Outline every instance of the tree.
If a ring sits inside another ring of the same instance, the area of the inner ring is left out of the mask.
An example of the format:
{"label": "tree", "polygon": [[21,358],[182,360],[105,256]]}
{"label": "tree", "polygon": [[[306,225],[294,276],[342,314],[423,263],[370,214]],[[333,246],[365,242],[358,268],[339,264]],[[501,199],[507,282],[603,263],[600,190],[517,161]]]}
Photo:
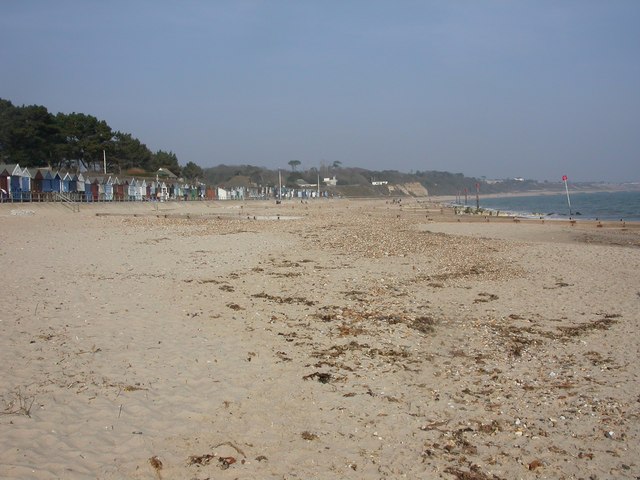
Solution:
{"label": "tree", "polygon": [[109,154],[107,156],[108,164],[108,168],[115,171],[117,169],[119,173],[132,168],[139,168],[148,171],[152,171],[152,159],[153,155],[149,149],[137,139],[130,134],[118,131],[114,135]]}
{"label": "tree", "polygon": [[0,158],[27,167],[56,163],[59,156],[59,148],[63,140],[54,118],[45,107],[34,105],[30,106],[14,107],[9,101],[0,100]]}
{"label": "tree", "polygon": [[49,165],[56,168],[95,170],[102,171],[105,151],[108,170],[120,172],[135,168],[148,172],[163,167],[178,175],[181,170],[175,153],[159,151],[154,154],[139,140],[128,133],[118,131],[114,133],[109,125],[93,116],[75,112],[70,114],[59,113],[55,115],[50,114],[45,107],[36,105],[17,107],[7,100],[0,98],[0,163],[18,163],[24,167]]}
{"label": "tree", "polygon": [[108,124],[104,121],[99,121],[96,117],[75,112],[70,114],[57,113],[56,120],[65,141],[61,152],[64,162],[69,166],[74,163],[79,167],[81,165],[86,169],[100,170],[103,158],[103,150],[111,150],[114,135]]}
{"label": "tree", "polygon": [[11,102],[0,98],[0,161],[6,162],[8,158],[8,146],[10,138],[9,131],[13,114],[15,113],[15,108]]}
{"label": "tree", "polygon": [[302,163],[298,160],[291,160],[287,163],[291,166],[292,170],[292,172],[294,172],[296,171],[296,167],[300,165]]}
{"label": "tree", "polygon": [[333,170],[334,169],[337,169],[341,167],[342,166],[342,162],[340,161],[334,161],[332,165]]}
{"label": "tree", "polygon": [[203,178],[204,174],[203,169],[195,163],[190,161],[183,167],[182,172],[182,176],[186,179],[190,181],[195,181]]}
{"label": "tree", "polygon": [[159,149],[152,157],[151,162],[150,171],[156,171],[160,168],[168,169],[174,174],[178,175],[181,171],[176,154],[170,151],[166,152]]}

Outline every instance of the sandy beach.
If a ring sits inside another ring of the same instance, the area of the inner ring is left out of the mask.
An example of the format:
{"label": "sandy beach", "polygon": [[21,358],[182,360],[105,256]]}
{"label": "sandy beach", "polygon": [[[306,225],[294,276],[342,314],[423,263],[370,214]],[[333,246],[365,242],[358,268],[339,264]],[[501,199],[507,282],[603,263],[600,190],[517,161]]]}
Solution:
{"label": "sandy beach", "polygon": [[640,478],[640,454],[640,225],[517,221],[507,218],[459,217],[437,205],[409,200],[400,205],[378,200],[322,200],[301,202],[196,202],[83,205],[76,213],[59,204],[0,204],[0,265],[2,273],[0,333],[0,477],[10,479],[323,479],[436,478],[466,480]]}

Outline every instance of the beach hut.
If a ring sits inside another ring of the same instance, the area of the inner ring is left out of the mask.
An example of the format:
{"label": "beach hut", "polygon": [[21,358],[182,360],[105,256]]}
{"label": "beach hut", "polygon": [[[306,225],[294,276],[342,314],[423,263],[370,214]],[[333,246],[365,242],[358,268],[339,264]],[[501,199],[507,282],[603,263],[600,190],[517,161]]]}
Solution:
{"label": "beach hut", "polygon": [[136,179],[132,178],[128,183],[128,190],[127,194],[128,198],[131,202],[136,200],[136,196],[138,192],[138,183]]}
{"label": "beach hut", "polygon": [[125,201],[129,201],[129,182],[128,180],[124,180],[121,184],[122,196],[122,200]]}
{"label": "beach hut", "polygon": [[0,187],[4,191],[0,192],[8,198],[12,198],[13,200],[17,200],[21,198],[21,185],[20,178],[22,175],[22,168],[16,163],[5,164],[0,165],[0,176],[2,177],[2,181],[0,181]]}
{"label": "beach hut", "polygon": [[6,164],[0,164],[0,200],[4,201],[9,199],[11,191],[11,168]]}
{"label": "beach hut", "polygon": [[115,196],[116,185],[119,185],[121,183],[118,177],[116,176],[112,176],[112,184],[114,188],[114,194]]}
{"label": "beach hut", "polygon": [[[16,163],[16,167],[13,170],[10,181],[11,195],[14,201],[20,201],[27,200],[30,193],[30,181],[25,181],[25,173],[24,173],[26,169],[21,169]],[[30,176],[26,178],[30,180]]]}
{"label": "beach hut", "polygon": [[83,200],[85,193],[85,181],[83,173],[76,173],[73,178],[72,189],[76,196],[78,200]]}
{"label": "beach hut", "polygon": [[97,201],[99,192],[97,185],[99,182],[96,177],[90,176],[85,176],[85,201],[90,202]]}
{"label": "beach hut", "polygon": [[61,192],[62,190],[62,177],[59,171],[54,173],[52,171],[51,182],[51,191],[56,192]]}
{"label": "beach hut", "polygon": [[160,201],[167,201],[169,198],[169,190],[166,183],[163,181],[157,181],[156,184],[155,196],[154,198]]}
{"label": "beach hut", "polygon": [[21,190],[21,171],[15,171],[15,169],[10,178],[10,190],[11,196],[13,200],[21,200],[22,193]]}
{"label": "beach hut", "polygon": [[73,178],[70,174],[70,173],[66,172],[66,173],[60,175],[62,176],[61,181],[61,192],[65,193],[69,193],[73,190],[71,190],[71,185]]}
{"label": "beach hut", "polygon": [[111,176],[106,176],[108,177],[103,178],[102,188],[103,190],[104,200],[107,201],[112,201],[113,199],[113,182]]}
{"label": "beach hut", "polygon": [[43,174],[43,169],[39,168],[30,168],[29,170],[31,178],[31,191],[32,201],[38,201],[42,200],[42,187],[44,175]]}
{"label": "beach hut", "polygon": [[28,168],[26,167],[22,170],[21,179],[21,183],[22,199],[31,201],[31,175]]}
{"label": "beach hut", "polygon": [[218,187],[217,189],[217,193],[216,197],[220,200],[228,200],[229,198],[229,192],[225,189],[221,187]]}
{"label": "beach hut", "polygon": [[53,191],[53,180],[54,174],[52,170],[50,169],[45,169],[47,170],[43,170],[42,187],[42,192],[45,193],[49,193]]}
{"label": "beach hut", "polygon": [[175,182],[172,182],[170,186],[170,197],[173,199],[180,199],[182,193],[181,188],[179,184]]}
{"label": "beach hut", "polygon": [[96,202],[102,200],[103,196],[103,190],[102,186],[101,181],[98,177],[94,177],[92,180],[90,185],[91,189],[91,193],[92,201]]}
{"label": "beach hut", "polygon": [[147,197],[147,184],[145,179],[140,179],[142,180],[138,180],[138,182],[136,190],[136,200],[138,201],[142,201],[146,199]]}
{"label": "beach hut", "polygon": [[4,192],[0,192],[8,198],[12,198],[14,200],[21,200],[21,184],[22,186],[21,178],[24,170],[17,164],[2,164],[0,167],[0,176],[3,180],[0,180],[0,187]]}
{"label": "beach hut", "polygon": [[99,201],[105,201],[105,176],[102,176],[98,177],[98,197]]}
{"label": "beach hut", "polygon": [[125,197],[125,187],[123,182],[122,182],[116,177],[113,183],[114,196],[114,200],[119,201],[124,201]]}
{"label": "beach hut", "polygon": [[92,188],[91,186],[92,182],[92,178],[88,176],[85,176],[84,181],[85,184],[84,189],[84,197],[85,201],[90,202],[93,200],[92,193]]}

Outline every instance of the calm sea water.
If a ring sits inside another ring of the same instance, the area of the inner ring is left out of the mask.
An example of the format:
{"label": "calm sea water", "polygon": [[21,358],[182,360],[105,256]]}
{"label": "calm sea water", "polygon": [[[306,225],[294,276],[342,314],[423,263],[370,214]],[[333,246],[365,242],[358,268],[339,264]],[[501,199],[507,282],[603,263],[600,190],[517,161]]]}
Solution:
{"label": "calm sea water", "polygon": [[[570,193],[571,211],[573,218],[611,220],[640,221],[640,191],[627,192]],[[570,214],[566,193],[555,195],[542,195],[519,197],[487,198],[480,197],[480,207],[523,216],[530,216],[552,218],[568,218]],[[475,208],[475,197],[472,203],[468,203]]]}

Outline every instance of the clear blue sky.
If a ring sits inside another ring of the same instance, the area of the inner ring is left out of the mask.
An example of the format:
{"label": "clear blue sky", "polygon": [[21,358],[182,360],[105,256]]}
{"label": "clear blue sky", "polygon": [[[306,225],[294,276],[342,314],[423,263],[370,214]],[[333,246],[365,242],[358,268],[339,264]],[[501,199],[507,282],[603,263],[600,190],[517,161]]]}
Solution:
{"label": "clear blue sky", "polygon": [[304,169],[334,162],[373,169],[443,170],[490,178],[521,177],[557,181],[566,173],[572,181],[640,181],[640,0],[561,1],[531,0],[351,1],[347,0],[287,1],[65,1],[1,0],[0,5],[0,96],[18,105],[43,104],[53,113],[85,112],[106,121],[115,130],[131,133],[153,150],[175,151],[181,164],[192,161],[204,167],[225,163],[288,168],[287,161],[300,160]]}

